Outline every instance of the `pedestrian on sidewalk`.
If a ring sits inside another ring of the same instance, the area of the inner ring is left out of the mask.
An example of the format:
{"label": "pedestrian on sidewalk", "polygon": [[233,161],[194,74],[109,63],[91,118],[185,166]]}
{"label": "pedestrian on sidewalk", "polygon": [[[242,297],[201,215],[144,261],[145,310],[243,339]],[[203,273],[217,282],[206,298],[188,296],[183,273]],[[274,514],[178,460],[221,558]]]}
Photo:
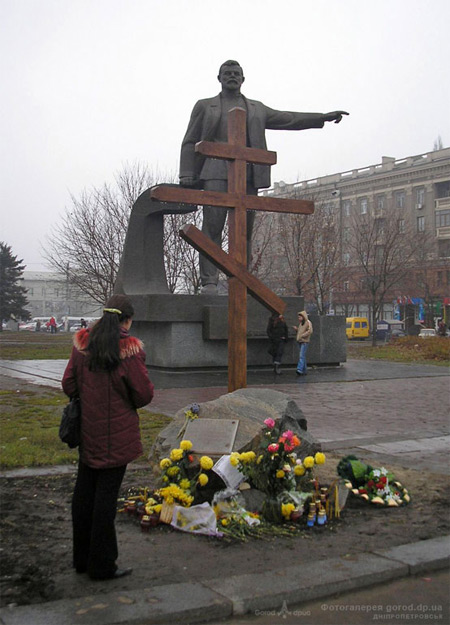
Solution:
{"label": "pedestrian on sidewalk", "polygon": [[288,328],[283,316],[283,315],[274,312],[269,319],[267,328],[267,332],[270,342],[268,352],[272,357],[274,371],[277,375],[281,375],[281,364],[285,346],[288,339]]}
{"label": "pedestrian on sidewalk", "polygon": [[128,464],[143,453],[137,409],[150,403],[153,397],[154,387],[148,376],[142,342],[129,334],[134,312],[131,302],[125,295],[114,295],[107,302],[101,318],[91,329],[83,328],[74,335],[74,346],[62,380],[63,391],[70,397],[79,396],[81,400],[81,437],[77,478],[72,501],[73,549],[73,565],[77,573],[87,573],[93,579],[109,579],[118,578],[131,573],[132,569],[118,569],[116,562],[118,551],[115,524],[118,493]]}
{"label": "pedestrian on sidewalk", "polygon": [[296,371],[297,375],[307,375],[307,365],[306,356],[309,345],[310,338],[313,332],[313,327],[311,322],[308,318],[306,311],[301,311],[298,313],[299,325],[292,327],[297,331],[296,339],[299,346],[299,358]]}

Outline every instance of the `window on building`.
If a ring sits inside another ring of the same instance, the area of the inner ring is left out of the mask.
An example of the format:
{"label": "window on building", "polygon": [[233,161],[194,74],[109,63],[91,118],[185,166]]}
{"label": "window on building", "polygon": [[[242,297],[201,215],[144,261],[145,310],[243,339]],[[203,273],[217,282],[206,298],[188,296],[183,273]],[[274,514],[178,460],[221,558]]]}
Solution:
{"label": "window on building", "polygon": [[442,271],[438,271],[437,274],[437,280],[436,282],[437,286],[441,286],[442,284]]}
{"label": "window on building", "polygon": [[446,273],[446,284],[447,286],[450,285],[450,270],[447,270]]}
{"label": "window on building", "polygon": [[42,294],[41,292],[42,296],[46,297],[45,296],[45,287],[42,287]]}
{"label": "window on building", "polygon": [[425,198],[425,191],[424,187],[420,187],[416,189],[416,208],[420,208],[424,206]]}
{"label": "window on building", "polygon": [[450,257],[450,239],[441,239],[439,240],[438,241],[438,253],[440,258],[445,258]]}
{"label": "window on building", "polygon": [[360,210],[360,214],[367,214],[368,208],[368,202],[367,198],[362,198],[359,200]]}
{"label": "window on building", "polygon": [[403,191],[397,191],[395,194],[395,204],[396,208],[404,208],[405,206],[405,192]]}
{"label": "window on building", "polygon": [[383,263],[384,255],[384,246],[382,245],[378,245],[375,249],[375,259],[377,264],[379,264]]}
{"label": "window on building", "polygon": [[27,295],[31,295],[30,296],[34,295],[34,291],[33,287],[29,288],[28,287],[27,294]]}
{"label": "window on building", "polygon": [[403,219],[399,219],[398,222],[398,232],[401,233],[405,233],[405,220]]}
{"label": "window on building", "polygon": [[343,240],[346,244],[350,239],[350,228],[348,227],[344,227],[343,230]]}
{"label": "window on building", "polygon": [[348,292],[349,290],[349,281],[344,281],[343,286],[343,288],[344,292]]}
{"label": "window on building", "polygon": [[343,212],[344,216],[348,216],[350,215],[351,205],[351,201],[349,200],[344,200],[343,203]]}
{"label": "window on building", "polygon": [[444,227],[446,226],[450,226],[450,209],[446,209],[448,210],[439,210],[435,212],[435,216],[436,228]]}
{"label": "window on building", "polygon": [[379,218],[375,220],[375,224],[377,237],[380,237],[384,235],[385,229],[385,223],[387,221],[383,218]]}
{"label": "window on building", "polygon": [[376,198],[376,206],[378,211],[383,211],[385,208],[386,200],[385,195],[377,195]]}
{"label": "window on building", "polygon": [[348,253],[343,253],[343,257],[342,255],[343,260],[343,264],[347,266],[350,262],[350,254]]}
{"label": "window on building", "polygon": [[425,228],[425,219],[423,216],[419,216],[418,218],[417,216],[417,232],[424,232]]}

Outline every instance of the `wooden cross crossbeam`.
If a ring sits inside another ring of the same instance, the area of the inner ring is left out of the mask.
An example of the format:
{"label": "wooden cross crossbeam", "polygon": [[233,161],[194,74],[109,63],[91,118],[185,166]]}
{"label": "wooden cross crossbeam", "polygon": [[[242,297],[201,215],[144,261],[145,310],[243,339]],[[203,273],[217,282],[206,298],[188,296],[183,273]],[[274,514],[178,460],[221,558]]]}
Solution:
{"label": "wooden cross crossbeam", "polygon": [[225,207],[231,209],[229,216],[229,228],[228,255],[192,225],[184,227],[179,234],[229,276],[228,303],[228,388],[229,392],[246,387],[247,365],[247,289],[259,301],[270,310],[282,314],[286,304],[246,269],[247,263],[247,210],[256,210],[302,214],[311,214],[314,210],[314,202],[247,195],[247,162],[273,166],[276,162],[276,153],[246,146],[246,110],[234,107],[228,114],[228,143],[200,142],[195,145],[196,151],[208,157],[224,159],[228,161],[228,193],[196,190],[179,187],[155,187],[151,193],[152,198],[164,201]]}

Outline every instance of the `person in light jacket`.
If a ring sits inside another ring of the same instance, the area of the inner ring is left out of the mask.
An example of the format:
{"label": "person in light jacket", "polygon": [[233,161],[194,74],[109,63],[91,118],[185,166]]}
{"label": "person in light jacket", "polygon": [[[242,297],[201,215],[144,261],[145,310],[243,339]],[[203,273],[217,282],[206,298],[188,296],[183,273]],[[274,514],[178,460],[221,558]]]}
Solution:
{"label": "person in light jacket", "polygon": [[296,339],[299,345],[299,358],[296,371],[297,375],[307,375],[307,365],[306,356],[309,345],[310,338],[313,332],[312,322],[308,318],[306,311],[300,311],[298,314],[299,326],[293,326],[297,333]]}
{"label": "person in light jacket", "polygon": [[106,304],[101,319],[90,329],[82,328],[75,335],[72,353],[62,380],[63,391],[70,397],[79,396],[81,400],[81,437],[77,478],[72,501],[73,549],[73,565],[77,573],[86,573],[93,579],[108,579],[119,578],[132,572],[130,568],[120,569],[117,565],[118,550],[115,527],[115,519],[118,494],[128,464],[143,454],[137,409],[151,402],[154,392],[154,387],[148,376],[142,342],[129,334],[134,312],[131,302],[125,295],[113,295]]}

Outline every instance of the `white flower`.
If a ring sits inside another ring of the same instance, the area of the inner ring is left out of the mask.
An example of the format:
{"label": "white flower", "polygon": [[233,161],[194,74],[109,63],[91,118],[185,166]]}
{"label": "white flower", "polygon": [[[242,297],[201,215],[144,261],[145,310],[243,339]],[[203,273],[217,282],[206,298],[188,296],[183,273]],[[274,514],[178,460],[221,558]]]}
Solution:
{"label": "white flower", "polygon": [[383,467],[382,466],[380,470],[382,475],[385,476],[387,475],[387,469]]}
{"label": "white flower", "polygon": [[381,474],[379,469],[375,469],[374,471],[373,469],[373,475],[376,477],[380,477]]}

